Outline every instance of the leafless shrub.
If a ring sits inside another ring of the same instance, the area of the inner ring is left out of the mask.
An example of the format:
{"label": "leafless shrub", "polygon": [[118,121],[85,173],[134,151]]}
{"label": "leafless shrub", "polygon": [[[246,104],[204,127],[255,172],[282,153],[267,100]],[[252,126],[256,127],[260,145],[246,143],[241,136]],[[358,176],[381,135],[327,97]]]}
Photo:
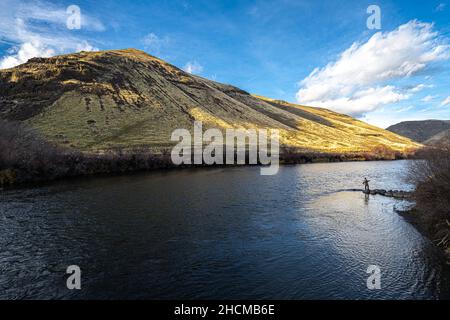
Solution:
{"label": "leafless shrub", "polygon": [[373,148],[370,152],[337,153],[327,152],[329,153],[319,152],[314,152],[302,150],[301,149],[287,146],[282,146],[280,153],[280,157],[283,162],[287,164],[293,164],[317,162],[334,162],[363,160],[367,161],[388,160],[395,160],[406,159],[410,157],[414,154],[414,150],[406,150],[403,152],[393,150],[385,146],[380,145]]}
{"label": "leafless shrub", "polygon": [[428,148],[421,151],[418,155],[419,159],[411,164],[409,176],[409,180],[413,182],[416,187],[415,196],[418,208],[419,209],[441,216],[448,216],[450,213],[450,145],[439,149],[433,148]]}
{"label": "leafless shrub", "polygon": [[416,208],[421,220],[427,227],[437,244],[447,248],[450,243],[450,145],[446,145],[439,148],[427,148],[422,150],[417,154],[418,160],[412,163],[409,171],[408,180],[415,185],[414,197],[416,202]]}
{"label": "leafless shrub", "polygon": [[51,176],[57,169],[56,165],[60,156],[60,151],[54,146],[48,143],[33,130],[17,122],[9,122],[4,120],[0,120],[0,169],[12,169],[34,175],[46,174]]}
{"label": "leafless shrub", "polygon": [[50,143],[33,130],[20,123],[0,120],[0,185],[25,182],[51,180],[60,178],[101,173],[119,173],[143,170],[149,170],[168,167],[172,165],[169,154],[155,155],[143,147],[130,150],[118,149],[101,154],[88,154],[54,145]]}

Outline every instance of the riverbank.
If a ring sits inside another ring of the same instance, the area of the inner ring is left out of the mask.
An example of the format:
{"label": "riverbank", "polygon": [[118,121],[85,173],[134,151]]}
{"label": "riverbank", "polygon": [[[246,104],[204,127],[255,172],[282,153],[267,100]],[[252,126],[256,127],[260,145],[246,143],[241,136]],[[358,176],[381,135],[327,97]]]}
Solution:
{"label": "riverbank", "polygon": [[413,194],[414,193],[406,191],[398,190],[392,190],[376,189],[372,190],[356,189],[350,189],[350,191],[360,191],[367,195],[380,195],[385,197],[389,197],[399,199],[411,199]]}
{"label": "riverbank", "polygon": [[[82,176],[89,176],[99,174],[122,174],[132,172],[178,168],[172,161],[171,154],[172,150],[168,147],[157,151],[149,146],[142,146],[124,149],[120,148],[112,148],[95,152],[86,152],[60,145],[53,144],[33,129],[17,122],[0,121],[1,126],[0,149],[0,187],[12,186],[25,183],[50,181]],[[281,164],[296,164],[324,162],[367,161],[405,159],[413,155],[414,150],[396,151],[380,145],[369,150],[341,153],[334,153],[314,151],[284,146],[279,151]],[[185,167],[207,167],[207,165],[185,165]],[[246,160],[250,158],[247,153]],[[224,165],[216,165],[220,167]]]}
{"label": "riverbank", "polygon": [[[145,150],[135,150],[127,151],[118,150],[97,154],[88,154],[75,151],[67,152],[51,152],[50,156],[44,155],[42,159],[30,159],[26,161],[17,161],[4,168],[0,168],[0,188],[8,188],[31,183],[39,183],[85,176],[106,175],[121,175],[136,172],[160,170],[168,170],[188,168],[215,167],[230,167],[230,165],[174,165],[168,152],[161,154],[153,154]],[[387,161],[408,159],[408,155],[396,153],[392,154],[355,153],[347,154],[340,154],[311,152],[295,153],[289,152],[280,155],[280,165],[289,165],[315,163],[351,162],[362,161]]]}
{"label": "riverbank", "polygon": [[405,217],[409,220],[430,239],[438,246],[443,249],[447,257],[447,261],[450,261],[450,179],[450,145],[443,145],[438,148],[431,147],[422,149],[418,155],[422,160],[413,163],[409,170],[407,179],[413,183],[415,187],[414,195],[413,196],[415,205],[413,210],[405,213]]}
{"label": "riverbank", "polygon": [[448,220],[442,221],[429,216],[417,209],[418,208],[413,207],[412,209],[404,211],[394,210],[407,221],[411,224],[422,234],[432,241],[434,245],[438,247],[443,253],[446,259],[448,264],[450,265],[450,239],[448,231],[450,224]]}
{"label": "riverbank", "polygon": [[[415,227],[418,231],[432,241],[443,253],[446,258],[448,264],[450,264],[450,235],[448,231],[450,224],[449,220],[440,220],[433,216],[428,216],[423,212],[414,207],[412,209],[401,211],[403,210],[394,209],[394,211]],[[411,192],[399,190],[390,190],[376,189],[367,191],[362,189],[350,189],[350,191],[359,191],[367,195],[379,195],[385,197],[393,198],[401,200],[409,200],[414,201],[414,192]]]}

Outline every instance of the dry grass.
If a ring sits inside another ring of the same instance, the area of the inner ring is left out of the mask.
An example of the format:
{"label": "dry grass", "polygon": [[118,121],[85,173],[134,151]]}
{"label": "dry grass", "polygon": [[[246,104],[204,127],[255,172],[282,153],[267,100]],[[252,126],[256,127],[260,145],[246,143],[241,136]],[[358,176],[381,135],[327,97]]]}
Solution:
{"label": "dry grass", "polygon": [[[333,153],[354,154],[373,153],[378,147],[387,148],[395,152],[405,153],[421,146],[408,139],[357,120],[325,109],[302,106],[251,95],[237,88],[193,76],[161,60],[134,49],[88,53],[84,52],[45,59],[33,59],[28,63],[12,69],[0,71],[0,86],[6,97],[0,101],[0,116],[9,119],[26,120],[27,124],[39,130],[49,141],[83,151],[95,153],[100,150],[110,150],[114,148],[131,148],[148,145],[155,153],[174,145],[169,139],[173,130],[181,128],[192,129],[194,119],[205,121],[205,129],[209,127],[279,129],[281,136],[281,143],[286,146],[317,153]],[[39,87],[40,95],[36,96],[35,86]]]}

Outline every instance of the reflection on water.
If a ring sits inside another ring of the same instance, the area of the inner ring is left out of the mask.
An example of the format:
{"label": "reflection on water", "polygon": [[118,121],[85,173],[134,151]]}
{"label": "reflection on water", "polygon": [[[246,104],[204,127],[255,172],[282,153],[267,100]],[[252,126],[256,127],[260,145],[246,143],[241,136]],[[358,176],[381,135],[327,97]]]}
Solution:
{"label": "reflection on water", "polygon": [[[400,201],[344,190],[362,187],[362,177],[370,178],[372,188],[409,189],[402,181],[407,161],[320,164],[281,167],[277,176],[259,176],[260,169],[251,167],[164,172],[122,177],[84,179],[58,183],[39,188],[5,191],[0,196],[0,298],[138,298],[168,299],[173,298],[280,299],[347,298],[376,299],[441,298],[447,293],[441,257],[431,243],[393,211],[393,205],[401,205]],[[82,291],[68,291],[65,286],[65,269],[72,263],[82,268]],[[382,290],[371,291],[366,288],[367,267],[373,264],[380,266],[382,273]]]}

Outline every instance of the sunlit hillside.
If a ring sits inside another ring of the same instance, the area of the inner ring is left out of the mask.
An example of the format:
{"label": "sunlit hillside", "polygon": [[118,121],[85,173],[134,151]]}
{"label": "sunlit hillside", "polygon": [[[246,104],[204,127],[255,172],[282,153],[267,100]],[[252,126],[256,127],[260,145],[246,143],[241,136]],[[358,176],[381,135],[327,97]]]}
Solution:
{"label": "sunlit hillside", "polygon": [[421,146],[406,138],[357,120],[351,117],[324,109],[297,105],[253,95],[232,86],[219,83],[189,74],[157,58],[137,50],[130,49],[98,52],[84,52],[49,58],[35,58],[15,68],[0,71],[0,118],[23,121],[36,128],[51,141],[85,151],[95,152],[117,147],[128,148],[144,146],[160,151],[171,146],[170,136],[173,130],[180,128],[192,129],[193,120],[202,120],[205,127],[232,128],[271,128],[280,130],[282,144],[307,151],[347,153],[369,151],[380,146],[387,147],[397,151],[405,151]]}

